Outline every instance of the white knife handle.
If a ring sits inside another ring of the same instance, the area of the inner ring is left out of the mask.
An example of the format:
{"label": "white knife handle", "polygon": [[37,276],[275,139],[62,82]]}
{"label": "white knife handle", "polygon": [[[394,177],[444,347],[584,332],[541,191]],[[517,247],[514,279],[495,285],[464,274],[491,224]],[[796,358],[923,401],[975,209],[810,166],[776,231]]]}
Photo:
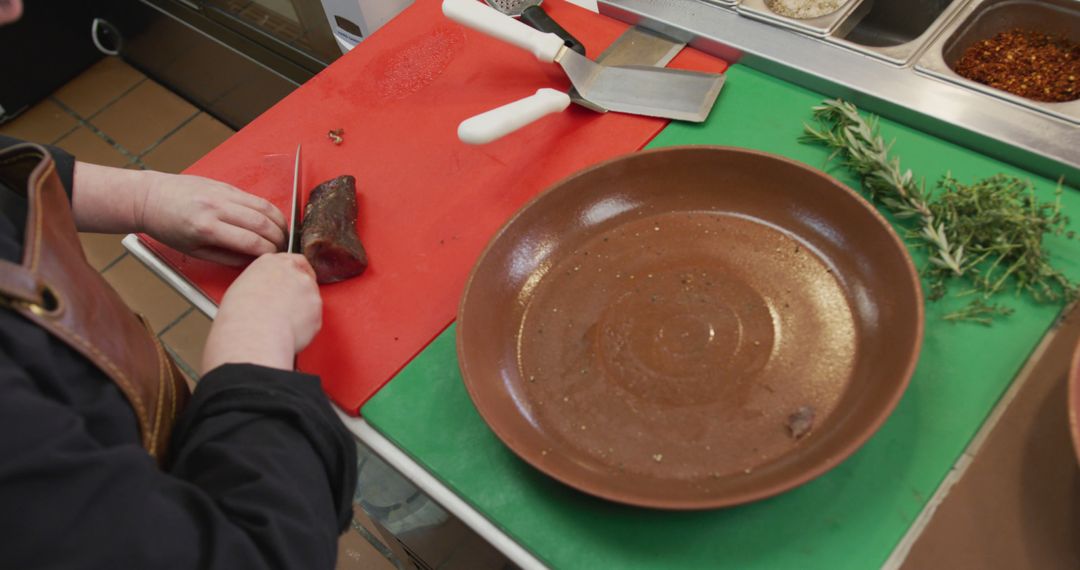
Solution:
{"label": "white knife handle", "polygon": [[442,7],[444,15],[454,21],[501,40],[512,44],[531,52],[542,62],[552,62],[564,44],[563,40],[553,33],[540,32],[513,18],[474,0],[444,0]]}
{"label": "white knife handle", "polygon": [[475,116],[464,121],[458,126],[458,137],[464,143],[476,145],[489,143],[515,131],[547,115],[562,111],[572,102],[567,94],[550,88],[542,88],[532,95]]}

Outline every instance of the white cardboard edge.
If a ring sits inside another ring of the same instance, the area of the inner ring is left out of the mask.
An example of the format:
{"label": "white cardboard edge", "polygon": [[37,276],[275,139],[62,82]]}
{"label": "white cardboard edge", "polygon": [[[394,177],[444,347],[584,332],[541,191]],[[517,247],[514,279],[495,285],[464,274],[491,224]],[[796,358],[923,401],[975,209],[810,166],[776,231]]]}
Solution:
{"label": "white cardboard edge", "polygon": [[[540,561],[462,499],[402,450],[361,418],[350,416],[334,406],[335,411],[352,434],[442,507],[483,538],[512,562],[525,570],[541,570],[547,568]],[[123,246],[152,272],[175,289],[188,301],[211,319],[216,315],[217,307],[215,303],[151,251],[135,234],[129,234],[122,241]]]}

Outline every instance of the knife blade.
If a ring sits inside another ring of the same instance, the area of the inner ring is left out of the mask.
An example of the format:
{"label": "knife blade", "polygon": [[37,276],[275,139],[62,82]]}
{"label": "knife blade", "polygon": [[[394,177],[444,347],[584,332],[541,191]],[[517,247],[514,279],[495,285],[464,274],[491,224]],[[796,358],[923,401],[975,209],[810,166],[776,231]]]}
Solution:
{"label": "knife blade", "polygon": [[300,191],[301,175],[301,144],[298,144],[295,158],[293,178],[292,201],[289,218],[288,235],[288,242],[286,250],[289,253],[300,253],[300,222],[301,196]]}

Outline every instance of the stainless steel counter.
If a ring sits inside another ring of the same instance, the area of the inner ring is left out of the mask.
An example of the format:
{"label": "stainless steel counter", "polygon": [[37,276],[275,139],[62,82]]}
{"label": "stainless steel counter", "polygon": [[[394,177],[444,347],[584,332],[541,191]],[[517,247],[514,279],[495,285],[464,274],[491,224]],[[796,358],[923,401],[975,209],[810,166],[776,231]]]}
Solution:
{"label": "stainless steel counter", "polygon": [[[942,49],[940,39],[948,36],[958,12],[968,4],[967,0],[954,0],[913,44],[917,44],[901,66],[881,55],[889,49],[869,49],[838,36],[849,33],[852,25],[842,22],[832,36],[820,38],[740,15],[737,7],[722,6],[701,0],[599,0],[600,13],[630,23],[644,26],[684,41],[699,50],[757,69],[827,95],[846,99],[865,109],[1053,179],[1063,177],[1074,186],[1080,185],[1080,126],[1006,94],[997,94],[918,72],[915,63],[927,50]],[[1079,5],[1075,0],[1061,0],[1067,5]],[[851,17],[860,17],[855,9]]]}

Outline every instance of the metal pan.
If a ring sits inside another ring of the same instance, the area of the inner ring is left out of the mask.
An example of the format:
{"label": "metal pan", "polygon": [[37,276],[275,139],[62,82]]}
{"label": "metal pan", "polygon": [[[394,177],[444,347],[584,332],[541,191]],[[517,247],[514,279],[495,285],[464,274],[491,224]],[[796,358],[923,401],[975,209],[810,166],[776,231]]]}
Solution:
{"label": "metal pan", "polygon": [[521,209],[492,240],[472,272],[458,314],[458,353],[464,380],[477,409],[498,437],[525,461],[574,488],[615,501],[656,508],[699,509],[732,505],[767,497],[806,482],[833,467],[859,447],[884,422],[905,389],[917,359],[923,331],[923,305],[917,274],[904,246],[882,217],[853,191],[820,172],[784,158],[752,151],[718,147],[683,147],[637,153],[596,166],[561,182]]}

